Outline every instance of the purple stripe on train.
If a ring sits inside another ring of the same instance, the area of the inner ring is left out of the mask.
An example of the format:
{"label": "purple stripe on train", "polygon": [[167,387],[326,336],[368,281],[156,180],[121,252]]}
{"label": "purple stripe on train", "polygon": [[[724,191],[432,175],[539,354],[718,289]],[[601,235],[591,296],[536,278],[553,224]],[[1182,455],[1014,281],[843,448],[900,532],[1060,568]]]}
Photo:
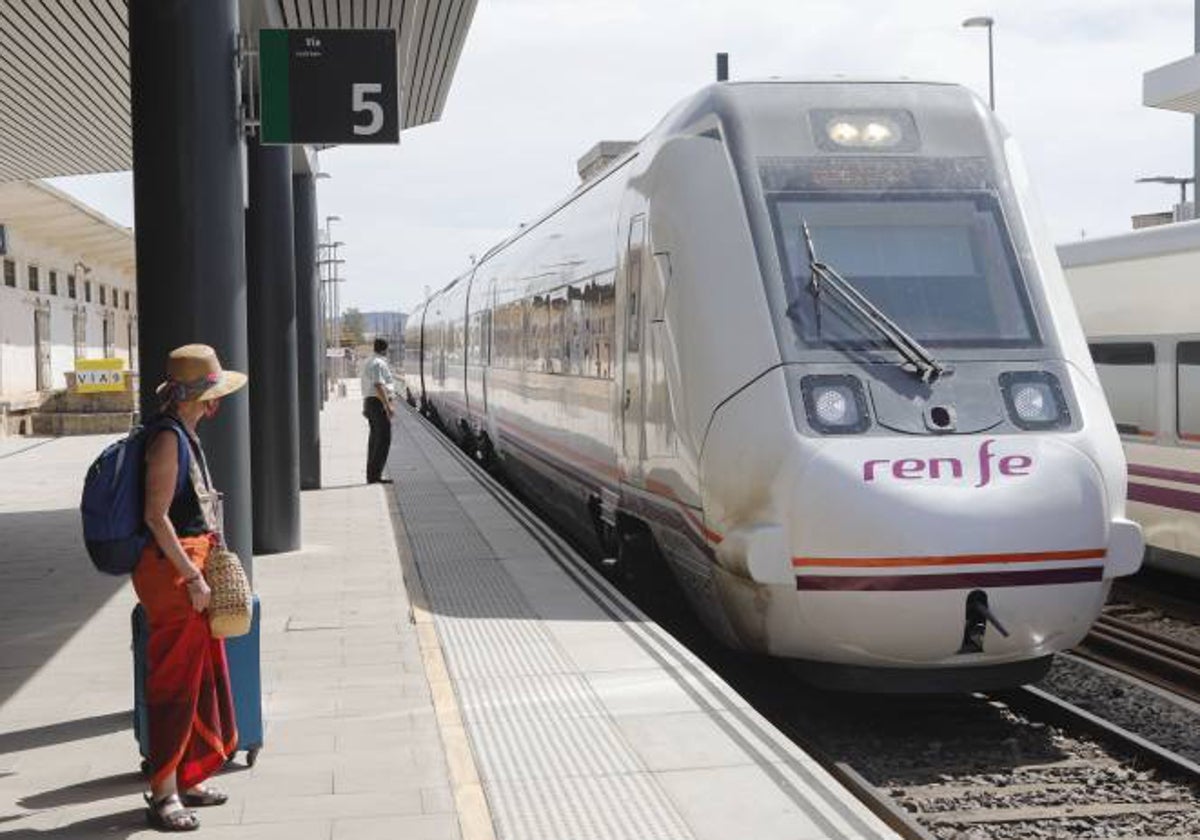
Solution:
{"label": "purple stripe on train", "polygon": [[1200,513],[1200,493],[1192,492],[1171,488],[1135,483],[1131,482],[1128,486],[1127,498],[1132,501],[1196,513]]}
{"label": "purple stripe on train", "polygon": [[1134,476],[1192,484],[1200,485],[1200,473],[1182,470],[1135,464],[1128,464],[1128,475]]}
{"label": "purple stripe on train", "polygon": [[804,575],[797,576],[796,589],[803,591],[920,591],[985,587],[1005,587],[1039,585],[1067,584],[1098,581],[1102,579],[1103,567],[1096,565],[1084,567],[1021,571],[975,572],[924,575],[918,574],[885,576],[829,575],[814,576]]}

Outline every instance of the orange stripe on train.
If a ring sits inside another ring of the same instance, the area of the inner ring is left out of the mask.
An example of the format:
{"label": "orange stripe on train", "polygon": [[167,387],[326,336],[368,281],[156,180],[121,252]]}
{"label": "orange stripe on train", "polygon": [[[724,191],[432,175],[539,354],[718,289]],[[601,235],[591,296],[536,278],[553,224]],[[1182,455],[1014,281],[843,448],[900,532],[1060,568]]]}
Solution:
{"label": "orange stripe on train", "polygon": [[792,557],[793,567],[829,567],[860,568],[1000,564],[1101,559],[1106,556],[1106,550],[1102,548],[1090,549],[1013,553],[946,555],[940,556],[834,558],[824,557]]}

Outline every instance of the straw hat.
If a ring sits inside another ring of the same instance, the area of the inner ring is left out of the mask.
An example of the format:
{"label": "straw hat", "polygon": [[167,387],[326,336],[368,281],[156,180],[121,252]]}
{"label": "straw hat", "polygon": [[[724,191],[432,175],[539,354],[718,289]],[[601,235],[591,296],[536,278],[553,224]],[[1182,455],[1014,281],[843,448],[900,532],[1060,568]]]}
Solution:
{"label": "straw hat", "polygon": [[169,355],[167,365],[167,379],[157,387],[156,393],[162,394],[169,389],[175,389],[171,395],[176,401],[207,401],[217,399],[236,391],[246,384],[247,376],[243,373],[222,369],[214,348],[203,344],[191,344],[174,349]]}

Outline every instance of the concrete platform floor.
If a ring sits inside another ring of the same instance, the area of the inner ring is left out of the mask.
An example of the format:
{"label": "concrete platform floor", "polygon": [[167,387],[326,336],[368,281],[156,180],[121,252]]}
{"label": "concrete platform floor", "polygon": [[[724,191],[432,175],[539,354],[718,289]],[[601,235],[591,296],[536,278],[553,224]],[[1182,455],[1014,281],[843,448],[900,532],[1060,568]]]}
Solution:
{"label": "concrete platform floor", "polygon": [[[201,811],[203,837],[307,840],[394,838],[437,840],[462,836],[431,693],[401,573],[385,489],[362,485],[367,431],[357,399],[330,401],[323,415],[325,489],[303,493],[303,551],[256,559],[255,584],[264,606],[262,643],[266,745],[254,769],[244,767],[244,755],[215,782],[232,795],[229,805]],[[92,568],[82,546],[77,508],[83,474],[91,460],[112,437],[0,440],[0,835],[18,838],[156,837],[144,824],[139,758],[129,722],[132,697],[129,614],[136,600],[127,579],[102,576]]]}

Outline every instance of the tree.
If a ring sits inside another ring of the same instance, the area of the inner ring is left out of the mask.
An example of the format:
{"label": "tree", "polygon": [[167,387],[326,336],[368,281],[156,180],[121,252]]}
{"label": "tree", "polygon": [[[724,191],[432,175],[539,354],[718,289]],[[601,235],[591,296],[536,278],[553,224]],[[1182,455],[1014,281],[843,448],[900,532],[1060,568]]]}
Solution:
{"label": "tree", "polygon": [[365,343],[365,318],[357,308],[347,308],[342,316],[341,335],[341,342],[343,346],[357,346]]}

